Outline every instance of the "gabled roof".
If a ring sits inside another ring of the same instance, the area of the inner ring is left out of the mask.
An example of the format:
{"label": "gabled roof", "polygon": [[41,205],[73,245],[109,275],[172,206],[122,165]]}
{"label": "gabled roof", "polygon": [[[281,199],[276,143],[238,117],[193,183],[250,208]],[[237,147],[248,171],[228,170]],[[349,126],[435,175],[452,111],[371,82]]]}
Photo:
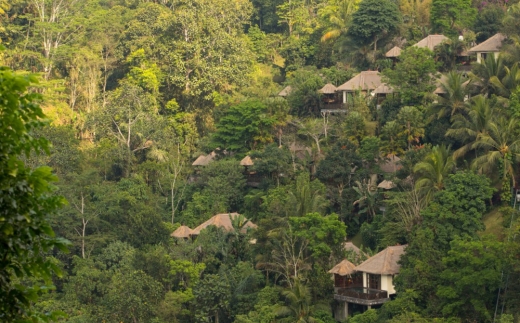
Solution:
{"label": "gabled roof", "polygon": [[369,90],[373,90],[378,87],[381,83],[381,77],[378,71],[362,71],[347,82],[341,85],[337,89],[337,91],[342,91],[353,92],[358,90],[365,91]]}
{"label": "gabled roof", "polygon": [[[191,235],[199,235],[201,231],[209,226],[216,226],[221,228],[228,232],[233,232],[234,230],[232,223],[232,219],[240,215],[237,213],[226,213],[224,214],[218,214],[206,221],[192,230]],[[248,228],[257,228],[257,225],[249,221],[241,228],[240,232],[245,233]]]}
{"label": "gabled roof", "polygon": [[394,246],[388,247],[382,251],[370,258],[365,261],[360,265],[355,268],[355,270],[372,274],[394,275],[399,273],[400,267],[399,261],[401,257],[405,251],[406,245],[402,245],[400,246]]}
{"label": "gabled roof", "polygon": [[211,154],[205,155],[200,155],[192,164],[192,166],[207,166],[213,159],[216,155],[216,153],[214,152],[209,153]]}
{"label": "gabled roof", "polygon": [[486,52],[499,52],[502,46],[503,42],[506,38],[506,36],[500,33],[496,34],[485,41],[471,48],[468,52],[469,53]]}
{"label": "gabled roof", "polygon": [[174,231],[171,235],[172,237],[179,238],[187,238],[191,235],[192,231],[188,226],[186,226],[182,225]]}
{"label": "gabled roof", "polygon": [[333,84],[329,83],[324,86],[324,87],[317,91],[320,93],[325,94],[334,94],[336,92],[336,88]]}
{"label": "gabled roof", "polygon": [[396,46],[393,47],[393,48],[388,51],[385,55],[385,57],[389,57],[389,58],[393,57],[397,57],[400,56],[401,52],[402,51],[400,47]]}
{"label": "gabled roof", "polygon": [[443,35],[428,35],[428,36],[415,44],[413,46],[421,48],[427,48],[433,51],[435,47],[444,41],[450,39]]}
{"label": "gabled roof", "polygon": [[374,89],[373,93],[376,94],[390,94],[394,92],[393,88],[386,84],[387,83],[382,83],[375,89]]}
{"label": "gabled roof", "polygon": [[344,259],[330,270],[329,269],[328,273],[336,274],[342,276],[350,275],[356,271],[355,268],[356,266],[352,263],[346,259]]}
{"label": "gabled roof", "polygon": [[278,96],[284,97],[288,96],[291,92],[292,91],[292,87],[291,86],[287,86],[280,92],[279,92]]}
{"label": "gabled roof", "polygon": [[250,166],[254,165],[254,164],[250,156],[247,156],[243,158],[240,163],[241,166]]}

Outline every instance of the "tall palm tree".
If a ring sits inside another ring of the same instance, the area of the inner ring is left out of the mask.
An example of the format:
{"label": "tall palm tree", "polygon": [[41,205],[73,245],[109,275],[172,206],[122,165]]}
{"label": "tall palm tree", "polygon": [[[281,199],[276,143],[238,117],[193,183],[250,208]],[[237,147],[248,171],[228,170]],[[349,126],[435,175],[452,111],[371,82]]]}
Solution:
{"label": "tall palm tree", "polygon": [[469,109],[467,115],[458,115],[453,118],[452,128],[447,131],[445,135],[461,140],[465,144],[454,152],[453,157],[457,159],[466,155],[471,149],[478,137],[488,132],[488,128],[496,111],[490,107],[490,100],[486,98],[482,95],[478,95],[472,99],[468,105]]}
{"label": "tall palm tree", "polygon": [[466,88],[467,88],[466,77],[456,71],[451,71],[441,78],[440,87],[443,90],[444,94],[438,98],[438,102],[432,106],[437,115],[437,118],[440,119],[449,115],[451,117],[466,110],[465,99],[468,94]]}
{"label": "tall palm tree", "polygon": [[[490,122],[487,132],[478,135],[477,139],[471,147],[473,149],[481,149],[485,151],[483,155],[476,158],[472,163],[472,167],[480,172],[490,174],[498,172],[501,176],[502,184],[503,189],[509,187],[510,181],[515,186],[515,166],[520,160],[520,138],[518,135],[518,124],[519,120],[515,118],[510,118],[500,117],[496,120]],[[502,193],[509,194],[509,191]]]}
{"label": "tall palm tree", "polygon": [[415,165],[414,172],[418,174],[419,176],[414,188],[429,202],[435,193],[444,189],[444,185],[446,178],[454,171],[455,164],[450,152],[450,148],[443,145],[433,147],[431,153],[427,155],[423,161]]}
{"label": "tall palm tree", "polygon": [[312,317],[313,308],[310,290],[303,284],[299,281],[295,281],[293,288],[283,291],[282,294],[285,298],[286,304],[277,308],[276,315],[283,318],[280,322],[301,323],[313,323],[318,321]]}

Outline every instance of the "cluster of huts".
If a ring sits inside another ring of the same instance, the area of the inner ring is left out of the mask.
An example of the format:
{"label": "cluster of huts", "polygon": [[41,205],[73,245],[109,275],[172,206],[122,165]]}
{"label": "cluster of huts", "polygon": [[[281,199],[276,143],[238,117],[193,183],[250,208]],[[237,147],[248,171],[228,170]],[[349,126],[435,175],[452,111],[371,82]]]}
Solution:
{"label": "cluster of huts", "polygon": [[[193,238],[199,235],[202,230],[210,226],[214,226],[222,229],[227,232],[233,232],[236,230],[233,225],[233,221],[242,216],[237,213],[224,213],[215,215],[208,220],[191,230],[188,226],[183,225],[181,226],[171,233],[171,236],[178,239],[184,239]],[[250,229],[256,229],[257,225],[245,218],[243,218],[243,224],[239,230],[242,233],[246,233]]]}
{"label": "cluster of huts", "polygon": [[[382,81],[379,71],[369,71],[361,72],[345,83],[337,87],[329,83],[317,91],[323,95],[323,101],[324,105],[322,111],[331,113],[340,112],[345,112],[348,105],[353,100],[352,96],[357,92],[374,95],[378,100],[378,105],[387,95],[394,94],[392,87]],[[503,43],[506,37],[502,34],[498,33],[481,43],[473,47],[467,51],[462,52],[458,56],[466,59],[471,55],[476,55],[477,62],[479,63],[489,55],[493,55],[497,58]],[[449,39],[443,35],[429,35],[412,46],[420,48],[427,48],[433,51],[437,46]],[[401,54],[401,48],[395,46],[384,55],[396,62]],[[437,87],[434,93],[438,95],[445,94],[441,84],[446,80],[441,78],[438,81]],[[288,96],[292,90],[291,86],[286,86],[278,95],[284,97]]]}

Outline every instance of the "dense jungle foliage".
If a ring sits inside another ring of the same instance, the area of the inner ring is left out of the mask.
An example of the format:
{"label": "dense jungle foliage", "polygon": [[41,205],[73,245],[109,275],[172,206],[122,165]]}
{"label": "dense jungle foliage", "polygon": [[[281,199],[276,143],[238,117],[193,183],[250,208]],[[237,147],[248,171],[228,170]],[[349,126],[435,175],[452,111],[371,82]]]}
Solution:
{"label": "dense jungle foliage", "polygon": [[[379,308],[353,313],[348,323],[405,322],[520,322],[520,224],[516,192],[520,185],[520,4],[515,0],[231,0],[0,0],[0,165],[0,322],[264,323],[281,322],[334,322],[333,281],[328,271],[342,259],[361,261],[342,247],[347,239],[362,247],[367,257],[391,245],[408,245],[395,281],[396,297]],[[344,113],[326,113],[326,96],[317,91],[328,83],[338,86],[365,70],[378,71],[394,93],[385,97],[354,92]],[[183,224],[193,229],[216,214],[238,212],[230,232],[211,225],[195,237],[180,240],[169,235]],[[506,36],[499,56],[488,55],[479,63],[465,52],[499,32]],[[448,38],[433,50],[411,46],[431,34],[443,34]],[[398,58],[388,58],[384,54],[396,45],[403,50]],[[376,187],[384,179],[393,182],[389,189]],[[239,165],[247,155],[254,165]],[[251,221],[257,229],[240,230]],[[191,165],[201,155],[207,163]],[[277,95],[289,85],[287,96]]]}

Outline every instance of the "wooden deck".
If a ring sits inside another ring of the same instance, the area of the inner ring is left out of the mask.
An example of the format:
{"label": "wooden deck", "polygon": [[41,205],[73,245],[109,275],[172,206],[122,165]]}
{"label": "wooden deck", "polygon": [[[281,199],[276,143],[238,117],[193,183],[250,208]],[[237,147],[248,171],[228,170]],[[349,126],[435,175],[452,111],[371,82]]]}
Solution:
{"label": "wooden deck", "polygon": [[361,287],[356,287],[352,288],[341,288],[336,290],[334,297],[336,300],[345,301],[351,303],[369,306],[375,305],[382,304],[390,300],[387,291],[367,288]]}

